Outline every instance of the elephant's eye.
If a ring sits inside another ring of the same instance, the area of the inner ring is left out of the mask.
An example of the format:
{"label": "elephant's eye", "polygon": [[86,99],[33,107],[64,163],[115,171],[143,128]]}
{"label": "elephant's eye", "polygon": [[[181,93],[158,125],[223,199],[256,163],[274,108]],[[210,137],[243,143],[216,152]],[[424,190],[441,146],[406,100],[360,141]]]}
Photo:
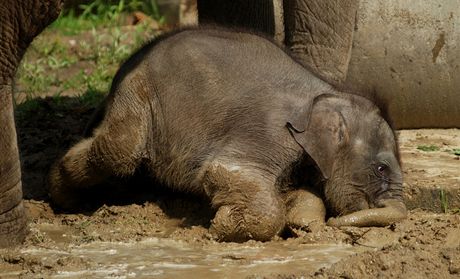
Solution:
{"label": "elephant's eye", "polygon": [[380,175],[384,175],[385,174],[388,167],[384,164],[381,164],[377,166],[377,171]]}

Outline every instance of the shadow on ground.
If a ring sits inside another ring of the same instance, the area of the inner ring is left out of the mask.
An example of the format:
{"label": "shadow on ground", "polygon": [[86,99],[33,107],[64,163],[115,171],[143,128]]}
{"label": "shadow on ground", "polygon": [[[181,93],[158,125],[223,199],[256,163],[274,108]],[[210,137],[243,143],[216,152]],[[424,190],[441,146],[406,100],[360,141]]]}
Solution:
{"label": "shadow on ground", "polygon": [[[51,202],[48,193],[46,179],[51,165],[74,144],[82,139],[87,124],[96,108],[96,105],[88,104],[78,97],[66,97],[54,98],[49,97],[33,99],[16,107],[16,118],[19,146],[21,155],[24,199]],[[133,178],[111,178],[104,184],[81,192],[81,206],[71,213],[81,213],[90,215],[104,205],[125,205],[136,204],[141,205],[147,202],[152,202],[156,204],[170,217],[182,220],[181,225],[185,227],[199,225],[209,228],[209,222],[214,214],[206,198],[192,195],[174,192],[161,185],[148,176],[145,171],[139,171]],[[68,213],[61,210],[53,205],[53,210],[57,213]]]}

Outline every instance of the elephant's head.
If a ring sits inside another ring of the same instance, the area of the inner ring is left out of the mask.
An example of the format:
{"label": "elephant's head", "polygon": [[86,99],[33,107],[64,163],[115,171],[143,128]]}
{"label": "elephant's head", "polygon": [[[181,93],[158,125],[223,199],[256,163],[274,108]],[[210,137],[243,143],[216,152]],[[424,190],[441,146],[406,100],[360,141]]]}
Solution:
{"label": "elephant's head", "polygon": [[334,215],[344,216],[337,219],[332,219],[329,223],[333,225],[355,225],[359,226],[372,225],[385,225],[405,217],[406,210],[402,200],[402,173],[399,160],[398,148],[394,132],[383,116],[379,108],[365,98],[343,93],[319,94],[303,109],[291,118],[288,125],[293,136],[297,142],[315,162],[325,180],[324,193],[327,206]]}

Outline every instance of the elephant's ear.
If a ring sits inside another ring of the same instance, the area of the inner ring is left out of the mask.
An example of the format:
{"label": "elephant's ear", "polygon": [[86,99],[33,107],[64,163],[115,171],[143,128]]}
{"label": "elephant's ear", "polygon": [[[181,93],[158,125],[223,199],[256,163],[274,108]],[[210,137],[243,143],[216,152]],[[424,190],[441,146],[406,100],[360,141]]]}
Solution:
{"label": "elephant's ear", "polygon": [[348,142],[349,138],[346,124],[344,118],[340,112],[334,109],[333,103],[325,95],[320,95],[314,99],[309,108],[300,109],[296,111],[297,115],[291,115],[292,119],[288,121],[287,126],[291,134],[295,140],[315,162],[325,179],[329,179],[332,171],[334,162],[338,155],[337,153],[342,146]]}

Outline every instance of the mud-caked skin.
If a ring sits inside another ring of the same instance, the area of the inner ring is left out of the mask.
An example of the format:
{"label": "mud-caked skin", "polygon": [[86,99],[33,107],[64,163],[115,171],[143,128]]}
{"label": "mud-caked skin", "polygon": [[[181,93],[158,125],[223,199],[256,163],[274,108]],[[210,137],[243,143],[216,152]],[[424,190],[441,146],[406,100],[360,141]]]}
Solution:
{"label": "mud-caked skin", "polygon": [[166,36],[151,43],[132,56],[120,69],[113,82],[111,92],[95,118],[94,129],[89,137],[76,145],[52,168],[49,181],[52,199],[59,205],[66,208],[78,206],[75,191],[99,183],[109,176],[130,176],[142,162],[157,180],[174,189],[207,195],[217,212],[211,223],[210,231],[217,239],[225,241],[268,240],[282,231],[286,224],[296,227],[308,226],[311,221],[324,220],[325,210],[317,196],[302,188],[286,193],[290,186],[282,182],[292,174],[297,162],[309,161],[314,163],[324,179],[323,195],[327,206],[337,218],[330,221],[330,225],[385,225],[405,217],[405,208],[401,198],[402,179],[394,133],[373,103],[361,97],[339,92],[304,68],[275,44],[264,38],[252,34],[213,29],[183,30]]}

